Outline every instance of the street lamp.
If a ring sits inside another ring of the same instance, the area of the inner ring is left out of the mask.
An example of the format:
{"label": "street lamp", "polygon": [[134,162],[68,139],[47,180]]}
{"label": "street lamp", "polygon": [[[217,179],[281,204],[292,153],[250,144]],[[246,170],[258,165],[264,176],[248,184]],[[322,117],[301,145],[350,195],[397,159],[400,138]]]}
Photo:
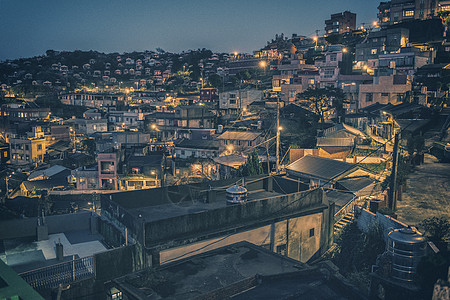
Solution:
{"label": "street lamp", "polygon": [[315,50],[317,50],[318,37],[316,35],[315,37],[314,35],[313,40],[315,43]]}

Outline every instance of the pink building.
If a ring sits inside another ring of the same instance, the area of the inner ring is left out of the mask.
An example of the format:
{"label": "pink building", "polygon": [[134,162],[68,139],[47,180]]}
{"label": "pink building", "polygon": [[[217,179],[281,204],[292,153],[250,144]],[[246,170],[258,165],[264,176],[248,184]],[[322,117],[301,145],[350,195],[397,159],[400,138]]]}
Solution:
{"label": "pink building", "polygon": [[103,189],[118,190],[117,179],[117,160],[116,153],[99,153],[97,157],[98,162],[99,182],[99,188]]}

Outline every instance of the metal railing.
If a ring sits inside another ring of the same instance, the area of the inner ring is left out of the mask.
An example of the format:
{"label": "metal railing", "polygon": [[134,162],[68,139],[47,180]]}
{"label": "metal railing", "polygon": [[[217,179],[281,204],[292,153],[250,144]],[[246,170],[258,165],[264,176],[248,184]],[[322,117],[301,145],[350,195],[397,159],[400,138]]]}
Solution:
{"label": "metal railing", "polygon": [[95,269],[94,256],[77,259],[29,271],[19,274],[27,283],[35,289],[39,290],[58,287],[61,284],[69,284],[76,281],[94,277],[95,275]]}

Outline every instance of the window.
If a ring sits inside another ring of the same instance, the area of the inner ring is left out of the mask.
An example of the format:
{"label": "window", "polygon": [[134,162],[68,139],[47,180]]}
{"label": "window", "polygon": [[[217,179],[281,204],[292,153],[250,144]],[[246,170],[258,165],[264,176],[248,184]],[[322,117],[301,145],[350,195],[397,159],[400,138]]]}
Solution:
{"label": "window", "polygon": [[42,144],[38,144],[37,146],[37,150],[42,150]]}
{"label": "window", "polygon": [[372,102],[373,100],[373,94],[371,93],[367,93],[365,97],[366,102]]}
{"label": "window", "polygon": [[28,151],[29,149],[29,145],[25,145],[25,150]]}
{"label": "window", "polygon": [[315,231],[314,228],[311,228],[309,231],[309,237],[313,237],[315,235]]}
{"label": "window", "polygon": [[252,141],[248,141],[248,146],[252,146],[253,145]]}
{"label": "window", "polygon": [[337,54],[333,53],[335,54],[331,54],[330,57],[330,61],[336,61],[337,59]]}
{"label": "window", "polygon": [[406,17],[413,17],[414,15],[414,10],[406,10],[404,11],[403,12],[403,16]]}
{"label": "window", "polygon": [[30,156],[28,155],[26,155],[26,161],[30,161]]}
{"label": "window", "polygon": [[376,49],[372,49],[371,52],[372,55],[376,55],[377,53],[377,49],[375,48]]}
{"label": "window", "polygon": [[332,78],[334,74],[334,69],[325,69],[324,72],[324,78]]}

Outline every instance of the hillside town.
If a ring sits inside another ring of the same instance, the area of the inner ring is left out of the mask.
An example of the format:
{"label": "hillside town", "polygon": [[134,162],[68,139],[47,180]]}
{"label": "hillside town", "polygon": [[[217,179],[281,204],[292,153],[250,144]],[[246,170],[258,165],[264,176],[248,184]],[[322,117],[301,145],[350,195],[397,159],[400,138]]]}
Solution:
{"label": "hillside town", "polygon": [[335,12],[313,36],[278,33],[251,53],[216,53],[205,48],[174,53],[162,50],[122,53],[48,50],[40,56],[0,61],[0,299],[381,299],[450,299],[450,39],[450,0],[393,0],[380,3],[372,24],[357,23],[357,15],[349,11]]}

